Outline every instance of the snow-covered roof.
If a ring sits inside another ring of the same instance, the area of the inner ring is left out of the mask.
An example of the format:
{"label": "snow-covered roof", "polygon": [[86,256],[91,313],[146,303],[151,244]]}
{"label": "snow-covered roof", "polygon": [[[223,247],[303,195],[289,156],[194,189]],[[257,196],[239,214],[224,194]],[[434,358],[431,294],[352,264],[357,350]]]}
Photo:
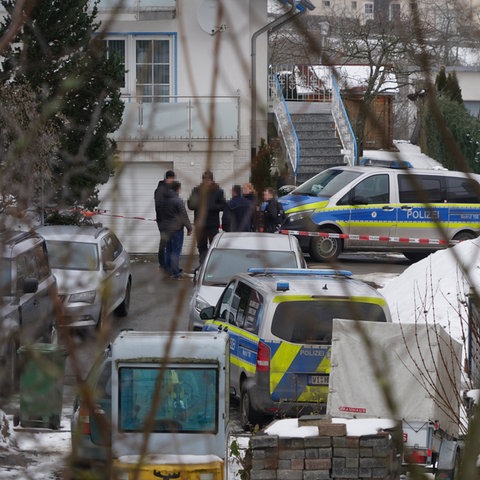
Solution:
{"label": "snow-covered roof", "polygon": [[[333,66],[318,65],[312,67],[319,79],[329,88],[331,88],[331,76],[334,71],[338,85],[341,90],[361,89],[366,87],[370,74],[371,67],[368,65],[345,65]],[[380,89],[382,93],[389,94],[394,94],[398,92],[398,84],[395,73],[388,71],[385,74],[385,79],[383,84]],[[381,71],[386,67],[380,67]]]}

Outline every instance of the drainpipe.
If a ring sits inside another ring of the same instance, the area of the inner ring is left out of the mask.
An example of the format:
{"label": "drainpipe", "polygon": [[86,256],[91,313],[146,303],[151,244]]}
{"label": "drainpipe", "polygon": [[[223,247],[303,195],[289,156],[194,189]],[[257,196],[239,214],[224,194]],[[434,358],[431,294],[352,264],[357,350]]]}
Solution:
{"label": "drainpipe", "polygon": [[[254,159],[256,155],[257,142],[256,135],[256,107],[257,103],[256,82],[256,39],[262,34],[267,31],[273,31],[292,21],[298,16],[306,12],[306,8],[303,8],[296,13],[294,13],[298,6],[296,0],[287,0],[291,5],[291,9],[287,12],[268,24],[258,30],[252,35],[251,44],[251,158]],[[312,9],[309,6],[308,9]]]}

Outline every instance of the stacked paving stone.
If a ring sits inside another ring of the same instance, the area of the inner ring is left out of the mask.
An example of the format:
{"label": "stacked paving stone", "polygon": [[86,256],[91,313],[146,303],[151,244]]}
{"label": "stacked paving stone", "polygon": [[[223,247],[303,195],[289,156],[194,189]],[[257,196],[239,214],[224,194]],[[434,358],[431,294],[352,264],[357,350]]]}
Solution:
{"label": "stacked paving stone", "polygon": [[[275,435],[257,434],[251,438],[251,480],[269,480],[274,479],[283,480],[361,480],[374,479],[393,480],[399,478],[399,460],[395,453],[395,449],[392,437],[389,433],[382,433],[364,436],[347,436],[345,424],[328,423],[322,420],[318,425],[319,435],[302,438],[281,438]],[[313,423],[301,423],[305,426]]]}

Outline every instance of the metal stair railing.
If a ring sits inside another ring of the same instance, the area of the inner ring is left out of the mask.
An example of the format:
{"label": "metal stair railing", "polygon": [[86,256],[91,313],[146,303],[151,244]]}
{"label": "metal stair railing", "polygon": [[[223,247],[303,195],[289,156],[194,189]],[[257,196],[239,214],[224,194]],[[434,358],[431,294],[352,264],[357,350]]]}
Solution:
{"label": "metal stair railing", "polygon": [[343,152],[349,165],[358,165],[358,148],[356,138],[350,122],[334,75],[331,76],[332,88],[332,113],[338,134],[343,147]]}
{"label": "metal stair railing", "polygon": [[284,142],[288,158],[290,162],[295,181],[296,182],[297,175],[300,158],[300,144],[284,97],[278,76],[276,73],[273,77],[275,80],[271,86],[271,92],[272,108],[277,120],[279,130]]}

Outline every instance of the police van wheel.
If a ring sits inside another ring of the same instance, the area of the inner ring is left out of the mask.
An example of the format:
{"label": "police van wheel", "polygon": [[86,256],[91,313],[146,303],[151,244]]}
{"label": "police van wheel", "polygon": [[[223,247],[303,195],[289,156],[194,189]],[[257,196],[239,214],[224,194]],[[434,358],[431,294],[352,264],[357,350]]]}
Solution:
{"label": "police van wheel", "polygon": [[403,252],[403,254],[406,258],[412,262],[416,262],[421,260],[427,257],[430,253],[431,252]]}
{"label": "police van wheel", "polygon": [[241,388],[240,404],[241,422],[242,428],[247,431],[250,430],[258,424],[260,425],[262,420],[261,414],[255,410],[252,406],[250,396],[246,384],[244,383]]}
{"label": "police van wheel", "polygon": [[454,236],[453,240],[457,241],[461,241],[470,240],[477,238],[477,237],[473,232],[467,231],[463,231],[458,233]]}
{"label": "police van wheel", "polygon": [[[342,250],[342,243],[341,239],[337,238],[333,238],[325,237],[317,236],[319,237],[312,237],[310,247],[310,256],[316,261],[320,261],[322,262],[335,260],[340,254]],[[339,233],[331,229],[326,228],[320,231],[326,233]]]}

